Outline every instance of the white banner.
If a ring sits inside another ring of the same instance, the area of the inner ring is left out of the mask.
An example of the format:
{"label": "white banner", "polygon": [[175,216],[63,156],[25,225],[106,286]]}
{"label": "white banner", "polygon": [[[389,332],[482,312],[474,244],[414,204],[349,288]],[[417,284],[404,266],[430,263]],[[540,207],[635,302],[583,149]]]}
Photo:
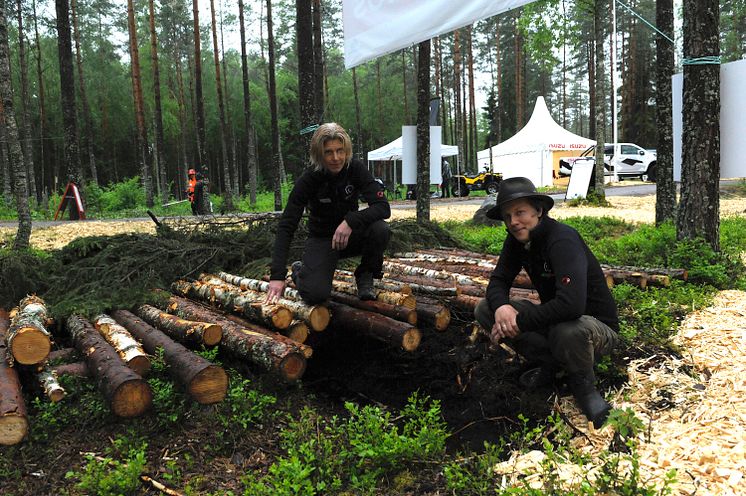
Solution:
{"label": "white banner", "polygon": [[443,0],[343,0],[344,44],[345,66],[349,69],[374,58],[457,29],[477,21],[530,3],[535,0],[469,0],[465,1]]}
{"label": "white banner", "polygon": [[[402,126],[403,149],[402,154],[402,184],[417,184],[417,141],[416,126]],[[441,164],[441,126],[430,126],[430,184],[440,184],[442,181]]]}

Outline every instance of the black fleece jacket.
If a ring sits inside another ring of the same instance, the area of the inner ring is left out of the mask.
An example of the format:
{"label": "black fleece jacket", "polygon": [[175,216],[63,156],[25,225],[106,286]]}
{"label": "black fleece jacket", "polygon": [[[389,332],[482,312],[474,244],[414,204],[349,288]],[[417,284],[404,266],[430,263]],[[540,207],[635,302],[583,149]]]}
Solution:
{"label": "black fleece jacket", "polygon": [[[341,222],[345,219],[353,231],[363,229],[376,221],[390,217],[390,207],[380,183],[376,182],[361,160],[353,159],[335,176],[323,169],[319,170],[308,169],[298,178],[290,194],[287,205],[278,224],[273,253],[270,280],[281,280],[285,278],[287,258],[291,241],[305,208],[309,210],[308,227],[310,237],[331,237]],[[358,199],[360,195],[367,204],[367,208],[359,210]]]}
{"label": "black fleece jacket", "polygon": [[575,229],[545,216],[530,233],[529,242],[525,246],[509,234],[505,241],[497,264],[490,278],[486,296],[492,311],[509,302],[509,291],[514,279],[521,269],[525,268],[540,296],[541,304],[519,313],[516,321],[521,332],[544,332],[549,325],[576,319],[583,315],[591,315],[618,332],[619,326],[616,304],[606,283],[603,272],[597,260]]}

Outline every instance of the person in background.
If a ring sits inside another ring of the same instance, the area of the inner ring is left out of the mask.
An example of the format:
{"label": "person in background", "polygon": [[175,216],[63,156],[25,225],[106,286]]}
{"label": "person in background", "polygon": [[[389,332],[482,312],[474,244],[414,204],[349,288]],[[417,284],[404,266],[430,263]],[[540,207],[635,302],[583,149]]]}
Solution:
{"label": "person in background", "polygon": [[[495,343],[503,340],[531,363],[537,365],[520,375],[519,382],[526,390],[552,385],[560,372],[566,373],[566,382],[586,417],[598,428],[603,424],[611,408],[595,386],[594,364],[601,357],[610,353],[618,341],[619,324],[616,306],[599,263],[584,241],[574,229],[547,216],[554,203],[550,196],[539,194],[530,179],[515,176],[501,182],[495,206],[486,213],[487,217],[504,221],[508,232],[497,264],[490,278],[485,298],[476,306],[475,317]],[[513,281],[521,269],[525,269],[540,297],[541,304],[537,305],[525,300],[510,299],[509,294]]]}
{"label": "person in background", "polygon": [[451,196],[450,186],[452,175],[451,168],[448,160],[443,159],[442,164],[442,180],[441,189],[443,198],[447,198]]}
{"label": "person in background", "polygon": [[190,202],[191,206],[192,214],[197,216],[198,212],[196,209],[195,200],[195,189],[197,182],[195,169],[188,169],[188,180],[186,192],[187,197]]}
{"label": "person in background", "polygon": [[[381,184],[376,181],[361,161],[352,158],[352,144],[347,132],[337,123],[324,123],[315,132],[310,143],[310,160],[314,167],[305,171],[295,183],[286,207],[278,224],[271,264],[270,280],[266,301],[272,303],[282,296],[285,288],[286,265],[291,241],[304,210],[308,210],[308,236],[301,260],[292,264],[291,276],[303,300],[310,304],[322,303],[331,295],[333,275],[339,259],[361,255],[361,261],[355,272],[358,296],[364,300],[376,299],[372,279],[382,277],[383,255],[390,238],[390,228],[384,220],[390,216],[390,207]],[[368,208],[359,209],[358,200],[361,196]]]}

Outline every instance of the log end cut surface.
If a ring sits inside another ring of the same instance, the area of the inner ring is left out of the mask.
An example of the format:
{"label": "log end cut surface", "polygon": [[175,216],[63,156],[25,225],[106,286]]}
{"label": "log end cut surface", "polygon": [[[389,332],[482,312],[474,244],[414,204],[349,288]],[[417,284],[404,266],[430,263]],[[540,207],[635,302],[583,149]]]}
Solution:
{"label": "log end cut surface", "polygon": [[51,342],[47,335],[35,328],[22,328],[13,339],[11,345],[11,352],[16,361],[21,364],[27,365],[31,365],[39,363],[45,360],[51,351]]}
{"label": "log end cut surface", "polygon": [[20,415],[8,414],[0,417],[0,445],[15,445],[22,441],[28,431],[28,422],[26,418]]}
{"label": "log end cut surface", "polygon": [[421,331],[416,328],[412,328],[405,331],[402,340],[402,346],[404,350],[409,352],[413,351],[417,349],[420,343],[421,339]]}
{"label": "log end cut surface", "polygon": [[284,307],[278,307],[271,317],[271,321],[273,326],[278,329],[285,329],[289,327],[293,319],[293,315],[291,311]]}
{"label": "log end cut surface", "polygon": [[142,377],[145,377],[149,373],[151,366],[150,360],[147,356],[143,355],[139,355],[132,358],[127,362],[127,366],[133,371]]}
{"label": "log end cut surface", "polygon": [[127,381],[122,383],[115,393],[111,403],[112,410],[114,414],[120,417],[126,418],[139,416],[149,409],[152,403],[152,391],[146,382],[140,379]]}
{"label": "log end cut surface", "polygon": [[284,378],[289,381],[295,381],[300,379],[304,373],[306,368],[306,359],[302,354],[296,353],[290,353],[281,361],[279,368]]}
{"label": "log end cut surface", "polygon": [[213,365],[211,365],[202,370],[194,377],[189,386],[188,391],[189,395],[196,401],[201,404],[210,404],[217,403],[223,400],[227,392],[228,381],[228,377],[223,368]]}
{"label": "log end cut surface", "polygon": [[445,331],[448,327],[450,325],[451,317],[450,311],[445,307],[436,313],[434,321],[434,326],[437,331]]}
{"label": "log end cut surface", "polygon": [[203,342],[205,346],[214,346],[220,343],[222,336],[223,332],[221,326],[217,324],[206,324],[203,328],[202,332],[202,336]]}
{"label": "log end cut surface", "polygon": [[312,329],[317,332],[322,331],[329,325],[330,319],[330,313],[328,308],[324,306],[316,306],[313,310],[310,315],[309,323]]}

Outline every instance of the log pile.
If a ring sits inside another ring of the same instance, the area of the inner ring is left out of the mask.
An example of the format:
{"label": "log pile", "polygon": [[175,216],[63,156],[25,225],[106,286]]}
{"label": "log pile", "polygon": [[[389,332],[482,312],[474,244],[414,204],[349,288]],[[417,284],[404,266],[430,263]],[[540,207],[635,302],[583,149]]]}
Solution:
{"label": "log pile", "polygon": [[45,303],[41,298],[34,296],[27,296],[20,302],[19,306],[10,312],[10,326],[5,335],[3,341],[6,347],[10,365],[15,361],[24,365],[33,365],[41,363],[46,359],[51,349],[51,337],[46,328],[50,322]]}
{"label": "log pile", "polygon": [[17,371],[6,362],[6,338],[10,323],[8,315],[0,309],[0,445],[13,445],[19,443],[27,434],[29,424],[25,404]]}

